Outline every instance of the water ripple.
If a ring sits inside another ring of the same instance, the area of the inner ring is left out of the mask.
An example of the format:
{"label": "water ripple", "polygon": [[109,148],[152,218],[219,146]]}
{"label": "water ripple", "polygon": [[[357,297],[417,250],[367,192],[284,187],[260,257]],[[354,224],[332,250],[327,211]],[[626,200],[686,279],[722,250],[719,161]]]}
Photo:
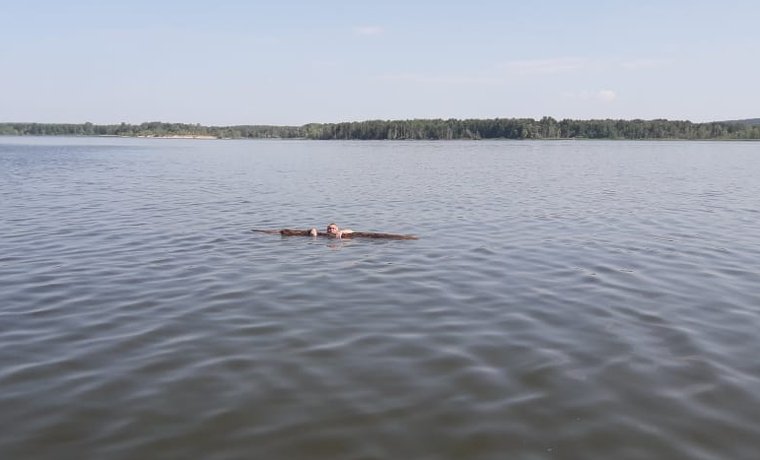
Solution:
{"label": "water ripple", "polygon": [[[75,138],[1,140],[0,148],[0,364],[0,457],[5,458],[411,458],[691,458],[754,458],[758,449],[760,289],[758,234],[752,231],[758,211],[760,161],[754,143],[610,142],[210,142]],[[249,228],[322,225],[333,220],[366,230],[417,233],[419,241],[341,241],[253,234]]]}

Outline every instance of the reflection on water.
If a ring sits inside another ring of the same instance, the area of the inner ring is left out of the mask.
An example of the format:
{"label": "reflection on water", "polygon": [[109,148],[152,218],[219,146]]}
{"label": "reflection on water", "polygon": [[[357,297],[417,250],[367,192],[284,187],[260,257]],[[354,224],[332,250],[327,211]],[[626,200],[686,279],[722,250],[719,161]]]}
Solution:
{"label": "reflection on water", "polygon": [[[0,138],[0,458],[346,458],[691,458],[754,458],[759,449],[760,369],[756,355],[760,345],[760,235],[757,231],[760,161],[757,143],[690,142],[434,142],[178,141],[123,139]],[[322,226],[331,221],[362,230],[418,234],[420,241],[341,241],[256,234],[248,229]]]}

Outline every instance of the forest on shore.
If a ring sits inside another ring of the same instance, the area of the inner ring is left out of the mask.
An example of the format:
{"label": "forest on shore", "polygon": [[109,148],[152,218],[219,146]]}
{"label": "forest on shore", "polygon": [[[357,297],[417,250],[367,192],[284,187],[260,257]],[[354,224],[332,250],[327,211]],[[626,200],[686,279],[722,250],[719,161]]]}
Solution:
{"label": "forest on shore", "polygon": [[713,139],[760,140],[760,119],[698,123],[660,119],[652,120],[615,120],[611,119],[589,120],[556,119],[544,116],[539,120],[529,118],[451,119],[376,120],[335,123],[312,123],[300,126],[251,125],[227,126],[205,126],[198,124],[151,122],[136,124],[125,123],[105,125],[88,123],[74,124],[46,123],[0,123],[0,135],[35,136],[111,136],[134,137],[206,137],[222,139],[261,139],[266,138],[336,140],[443,140],[466,139],[612,139],[631,140],[656,139],[709,140]]}

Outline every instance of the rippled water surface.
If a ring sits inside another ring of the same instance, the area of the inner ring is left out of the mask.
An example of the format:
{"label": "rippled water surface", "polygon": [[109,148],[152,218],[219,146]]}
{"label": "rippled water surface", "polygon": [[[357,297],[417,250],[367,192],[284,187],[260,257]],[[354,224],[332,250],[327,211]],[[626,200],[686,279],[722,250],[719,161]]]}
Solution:
{"label": "rippled water surface", "polygon": [[[0,459],[245,459],[756,459],[760,447],[760,144],[733,142],[406,142],[226,141],[48,138],[0,138]],[[331,240],[254,234],[250,228],[321,227],[332,221],[359,230],[417,233],[419,241]]]}

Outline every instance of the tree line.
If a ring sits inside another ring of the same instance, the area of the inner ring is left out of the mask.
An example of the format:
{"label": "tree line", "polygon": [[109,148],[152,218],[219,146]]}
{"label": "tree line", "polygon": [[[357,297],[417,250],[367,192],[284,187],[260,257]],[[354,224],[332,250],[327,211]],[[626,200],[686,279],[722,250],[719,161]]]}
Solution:
{"label": "tree line", "polygon": [[455,119],[375,120],[338,123],[314,123],[298,126],[245,125],[235,126],[204,126],[197,124],[150,122],[135,125],[126,123],[103,125],[88,123],[74,124],[24,123],[0,123],[0,135],[118,136],[137,137],[203,136],[224,139],[259,139],[263,138],[339,140],[438,140],[471,139],[679,139],[697,140],[718,139],[760,139],[760,124],[743,121],[695,123],[689,121],[653,120],[580,120],[564,119],[559,121],[548,116],[538,120],[527,118]]}
{"label": "tree line", "polygon": [[138,124],[129,124],[125,123],[106,125],[99,125],[88,122],[80,124],[20,123],[0,123],[0,135],[65,136],[95,136],[150,137],[197,136],[221,138],[294,138],[303,137],[301,127],[259,125],[218,127],[195,124],[155,122],[149,122]]}

